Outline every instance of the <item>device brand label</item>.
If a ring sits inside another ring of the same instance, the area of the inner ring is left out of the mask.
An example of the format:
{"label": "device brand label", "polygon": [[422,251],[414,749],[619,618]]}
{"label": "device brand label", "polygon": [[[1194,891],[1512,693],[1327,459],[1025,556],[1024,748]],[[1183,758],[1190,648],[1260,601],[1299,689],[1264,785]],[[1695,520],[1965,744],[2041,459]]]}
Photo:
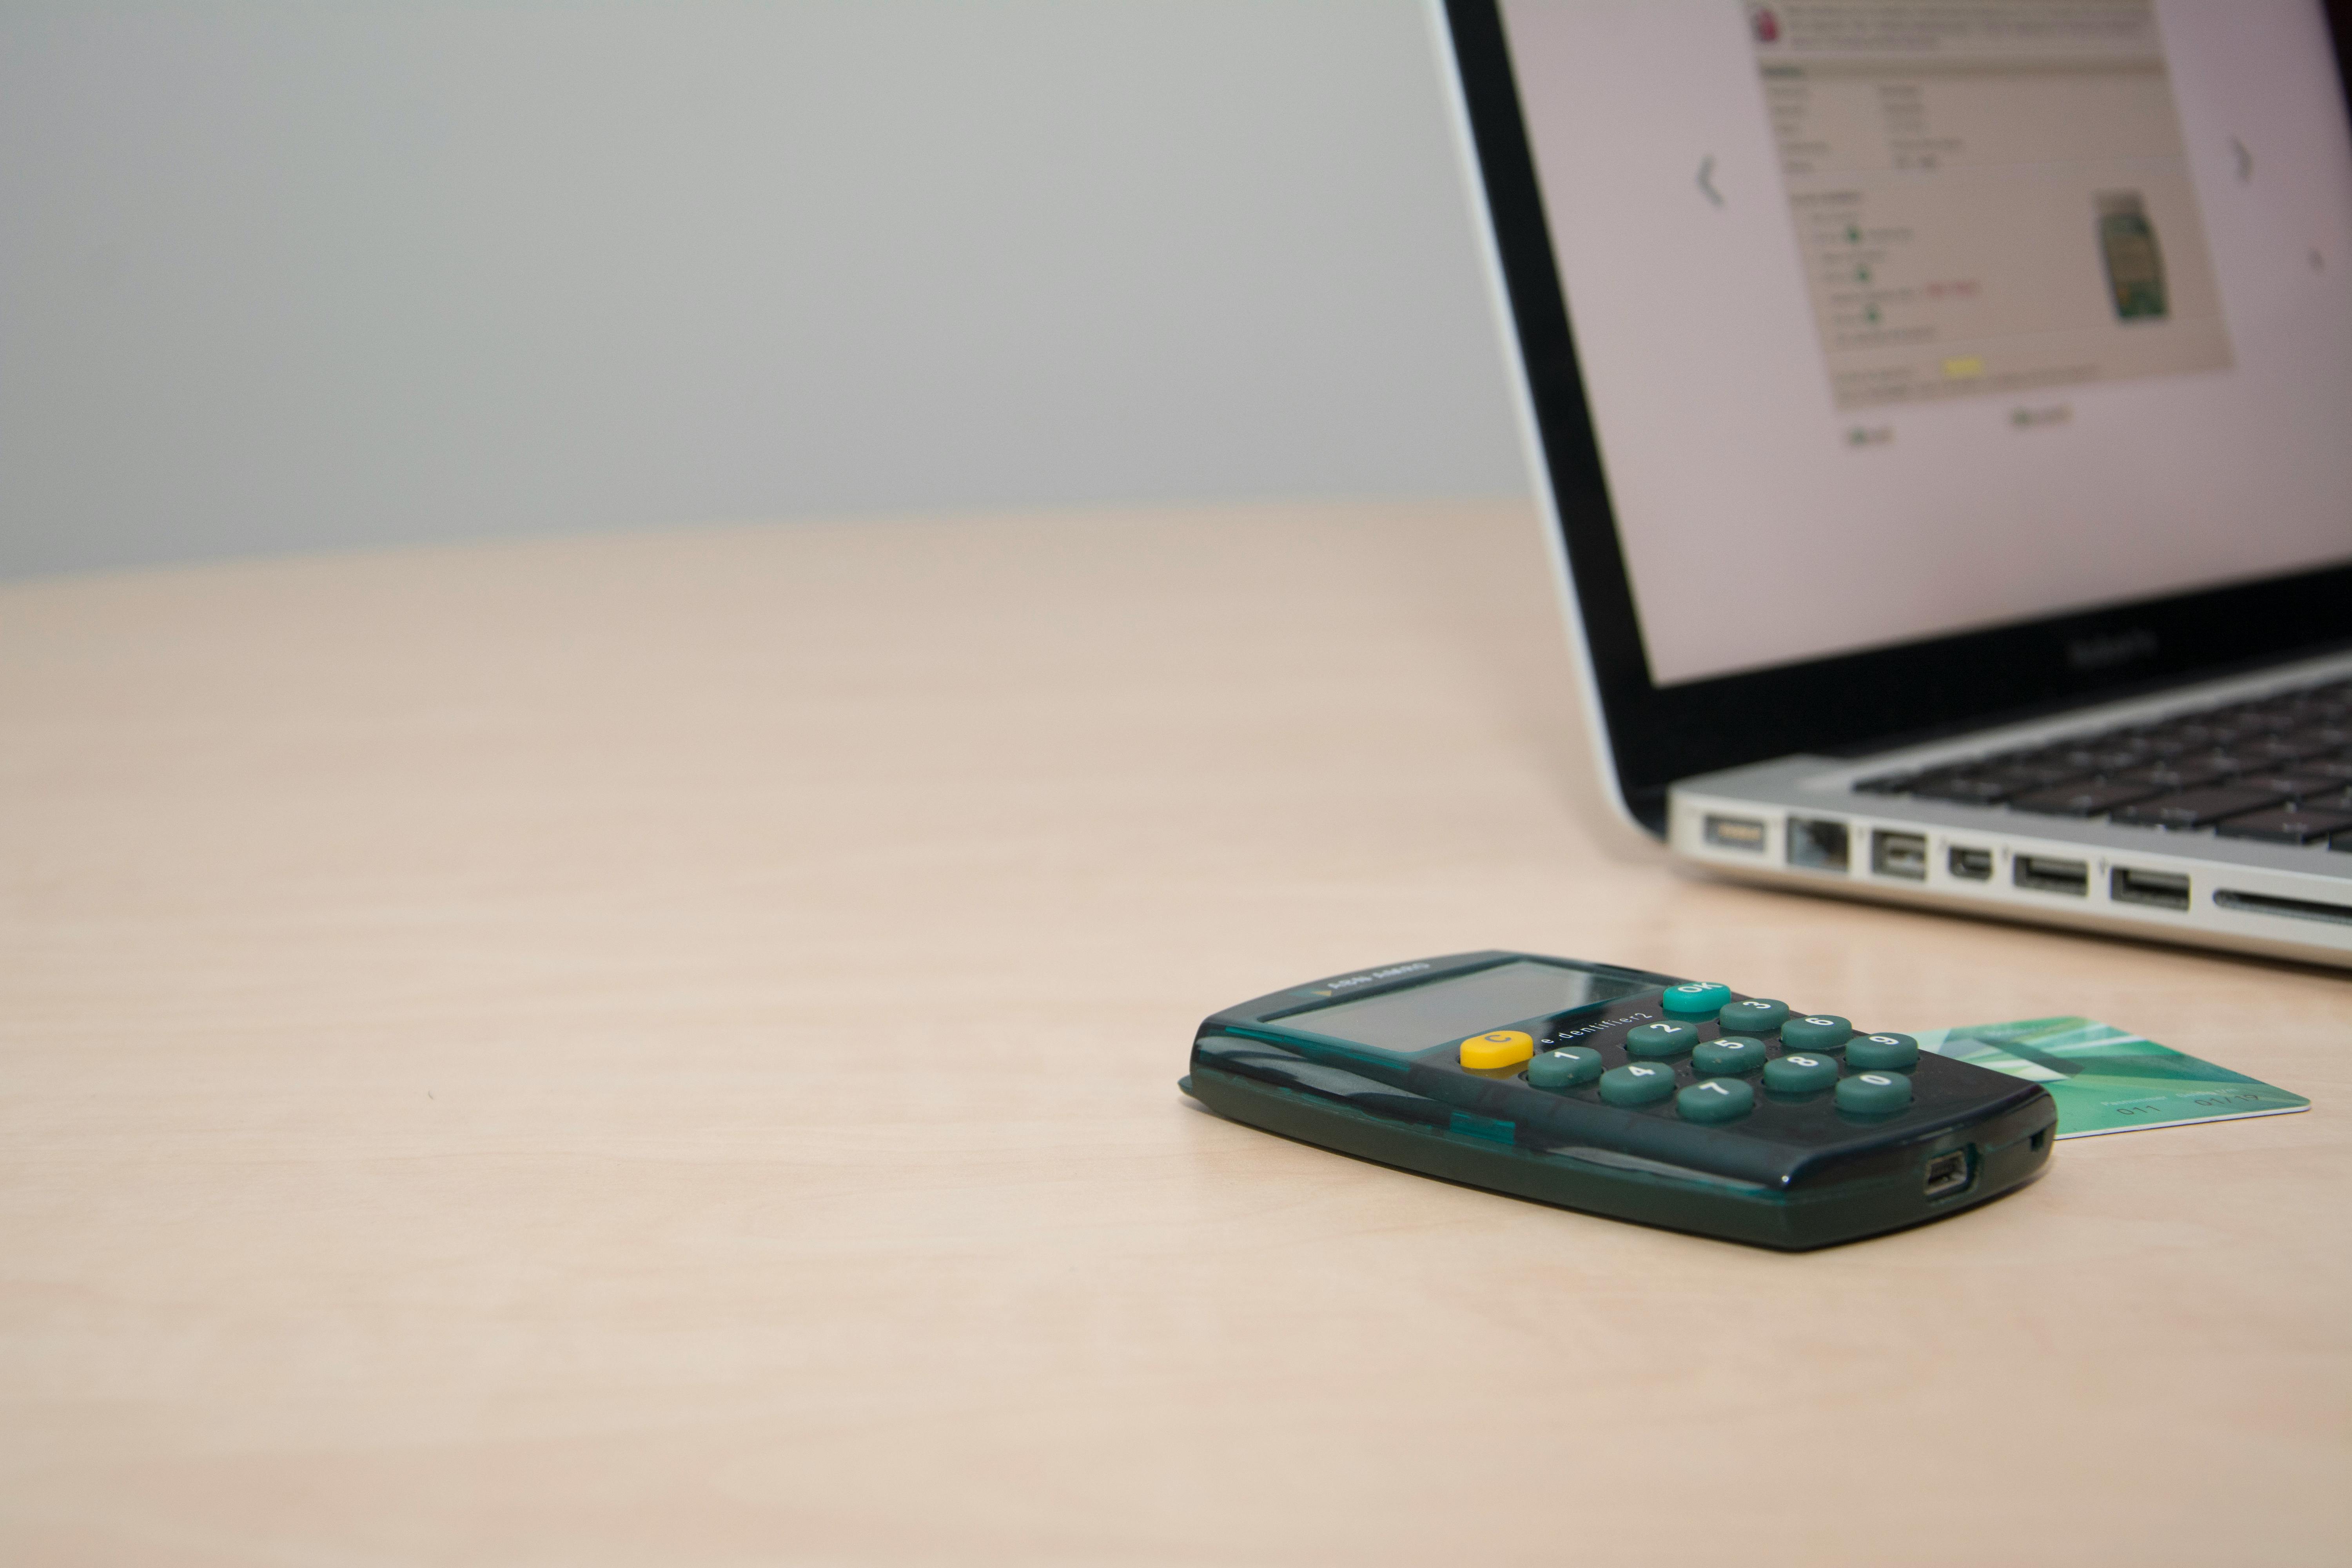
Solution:
{"label": "device brand label", "polygon": [[2079,672],[2101,670],[2154,657],[2160,649],[2156,633],[2146,628],[2135,628],[2116,633],[2081,637],[2069,642],[2066,650],[2069,664]]}
{"label": "device brand label", "polygon": [[1432,966],[1426,962],[1416,962],[1368,972],[1363,972],[1330,981],[1319,985],[1303,988],[1297,994],[1321,997],[1331,996],[1349,989],[1426,970]]}
{"label": "device brand label", "polygon": [[1559,1034],[1554,1037],[1558,1044],[1563,1045],[1581,1037],[1629,1025],[1655,1016],[1648,1012],[1633,1012],[1603,1019]]}

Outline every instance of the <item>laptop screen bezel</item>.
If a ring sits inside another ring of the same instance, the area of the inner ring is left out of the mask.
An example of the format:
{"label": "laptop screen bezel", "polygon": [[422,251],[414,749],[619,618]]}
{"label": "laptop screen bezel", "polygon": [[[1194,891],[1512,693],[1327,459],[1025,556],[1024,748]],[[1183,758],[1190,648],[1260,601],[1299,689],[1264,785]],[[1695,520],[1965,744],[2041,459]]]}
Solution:
{"label": "laptop screen bezel", "polygon": [[[1630,811],[1654,832],[1663,832],[1667,786],[1679,778],[1799,752],[1859,753],[1950,732],[2326,652],[2352,643],[2352,564],[2083,611],[1669,686],[1656,684],[1649,668],[1496,0],[1442,0],[1459,88],[1570,582],[1617,787]],[[2352,0],[2325,0],[2341,87],[2352,82]]]}

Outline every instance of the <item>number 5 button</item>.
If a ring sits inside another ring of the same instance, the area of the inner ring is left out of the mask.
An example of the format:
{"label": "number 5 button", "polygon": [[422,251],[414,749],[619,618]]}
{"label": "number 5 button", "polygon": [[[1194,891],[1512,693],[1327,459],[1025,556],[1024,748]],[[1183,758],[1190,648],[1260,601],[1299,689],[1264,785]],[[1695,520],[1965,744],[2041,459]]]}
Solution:
{"label": "number 5 button", "polygon": [[1693,1067],[1700,1074],[1743,1074],[1763,1067],[1769,1055],[1763,1043],[1751,1037],[1728,1036],[1700,1043],[1692,1053]]}

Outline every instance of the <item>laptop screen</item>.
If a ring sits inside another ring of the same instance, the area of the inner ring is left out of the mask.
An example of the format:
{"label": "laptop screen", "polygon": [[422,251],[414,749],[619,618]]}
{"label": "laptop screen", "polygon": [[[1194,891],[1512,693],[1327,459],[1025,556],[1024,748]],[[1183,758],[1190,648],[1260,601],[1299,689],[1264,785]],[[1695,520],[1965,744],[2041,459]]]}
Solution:
{"label": "laptop screen", "polygon": [[1503,0],[1505,34],[1652,682],[1662,687],[2352,561],[2352,143],[2325,16],[2310,0],[1838,0],[1694,5]]}

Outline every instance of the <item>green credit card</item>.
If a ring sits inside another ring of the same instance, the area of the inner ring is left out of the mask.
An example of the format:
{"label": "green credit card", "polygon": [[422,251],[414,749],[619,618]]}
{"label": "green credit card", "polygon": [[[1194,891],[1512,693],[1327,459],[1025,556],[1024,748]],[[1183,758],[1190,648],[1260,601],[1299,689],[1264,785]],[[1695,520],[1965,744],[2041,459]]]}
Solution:
{"label": "green credit card", "polygon": [[1923,1031],[1916,1036],[1921,1048],[2043,1084],[2057,1103],[2059,1139],[2305,1110],[2312,1103],[2306,1099],[2103,1023],[2070,1016]]}

